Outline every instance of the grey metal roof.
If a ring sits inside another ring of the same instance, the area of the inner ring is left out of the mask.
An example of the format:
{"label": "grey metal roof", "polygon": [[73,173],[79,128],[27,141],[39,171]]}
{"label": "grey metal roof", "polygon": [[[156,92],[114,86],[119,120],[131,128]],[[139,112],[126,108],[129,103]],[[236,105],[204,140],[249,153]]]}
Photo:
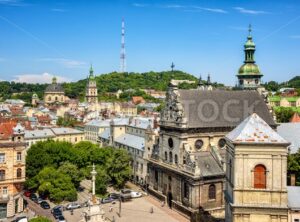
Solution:
{"label": "grey metal roof", "polygon": [[300,210],[300,187],[298,186],[287,186],[288,198],[288,207],[292,209],[296,209]]}
{"label": "grey metal roof", "polygon": [[84,132],[73,128],[59,127],[61,128],[51,128],[51,129],[56,135],[60,135],[75,134],[81,134]]}
{"label": "grey metal roof", "polygon": [[[255,112],[270,125],[275,127],[275,123],[262,97],[255,91],[229,91],[221,90],[201,91],[196,89],[194,90],[178,90],[179,94],[178,98],[184,109],[184,113],[188,123],[189,128],[223,127],[235,127],[251,114]],[[215,117],[212,121],[208,121],[208,118]]]}
{"label": "grey metal roof", "polygon": [[145,139],[143,137],[135,136],[137,135],[127,134],[125,133],[120,136],[116,138],[115,138],[114,142],[116,142],[120,144],[125,145],[129,147],[130,147],[143,151],[144,149],[145,143]]}
{"label": "grey metal roof", "polygon": [[128,125],[130,126],[143,129],[147,129],[149,125],[153,128],[153,126],[154,118],[152,117],[148,118],[140,117],[136,117],[132,119],[130,124]]}
{"label": "grey metal roof", "polygon": [[110,128],[106,128],[102,133],[100,133],[99,137],[107,140],[110,138]]}
{"label": "grey metal roof", "polygon": [[47,138],[51,138],[55,137],[55,134],[51,131],[53,130],[47,129],[43,129],[41,130],[25,130],[25,139],[30,139]]}
{"label": "grey metal roof", "polygon": [[210,152],[201,152],[201,154],[202,155],[198,156],[198,165],[200,169],[200,172],[203,177],[214,176],[220,175],[224,174],[224,172],[220,165],[219,165],[217,161],[212,155]]}
{"label": "grey metal roof", "polygon": [[300,147],[300,123],[282,123],[277,127],[277,131],[279,135],[280,135],[289,142],[291,143],[290,147],[289,145],[290,153],[297,153],[297,152]]}
{"label": "grey metal roof", "polygon": [[104,120],[99,120],[95,119],[93,120],[92,120],[86,123],[85,126],[89,126],[104,127],[109,127],[110,125],[110,121],[112,121],[108,119]]}
{"label": "grey metal roof", "polygon": [[61,84],[55,83],[51,83],[53,84],[48,85],[46,89],[45,88],[45,92],[64,92],[64,90]]}

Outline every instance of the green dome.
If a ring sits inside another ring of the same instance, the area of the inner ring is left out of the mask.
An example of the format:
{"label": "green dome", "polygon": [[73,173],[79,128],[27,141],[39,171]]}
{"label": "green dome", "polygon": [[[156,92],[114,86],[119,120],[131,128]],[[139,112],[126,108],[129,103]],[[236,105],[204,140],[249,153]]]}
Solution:
{"label": "green dome", "polygon": [[35,92],[32,96],[32,98],[38,98],[38,96]]}
{"label": "green dome", "polygon": [[256,64],[252,63],[247,63],[243,65],[242,65],[239,70],[239,72],[238,70],[239,75],[261,75],[259,68]]}
{"label": "green dome", "polygon": [[250,48],[255,48],[255,43],[251,40],[253,39],[248,37],[248,39],[245,44],[245,46],[244,44],[245,49]]}

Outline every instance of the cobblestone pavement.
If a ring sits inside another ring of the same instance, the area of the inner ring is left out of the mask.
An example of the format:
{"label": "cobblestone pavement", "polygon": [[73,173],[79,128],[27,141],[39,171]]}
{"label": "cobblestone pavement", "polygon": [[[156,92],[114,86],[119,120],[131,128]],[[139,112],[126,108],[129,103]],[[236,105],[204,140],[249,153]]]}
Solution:
{"label": "cobblestone pavement", "polygon": [[[119,204],[118,200],[115,204],[106,204],[102,205],[105,212],[105,216],[112,221],[114,217],[115,222],[154,222],[152,221],[159,222],[189,222],[189,220],[181,215],[174,211],[169,209],[166,205],[162,208],[160,202],[149,196],[145,197],[138,198],[127,202],[121,203],[121,216],[119,216]],[[70,211],[63,211],[65,217],[68,222],[74,222],[78,221],[82,219],[82,212],[86,209],[84,208],[74,210],[72,216]]]}

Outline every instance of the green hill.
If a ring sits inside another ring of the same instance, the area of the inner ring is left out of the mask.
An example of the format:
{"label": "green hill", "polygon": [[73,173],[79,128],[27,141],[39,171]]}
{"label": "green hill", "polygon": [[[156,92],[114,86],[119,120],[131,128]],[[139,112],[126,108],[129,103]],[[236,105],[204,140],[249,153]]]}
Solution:
{"label": "green hill", "polygon": [[[108,99],[105,97],[101,97],[103,95],[107,92],[115,92],[120,89],[123,91],[127,89],[145,89],[166,90],[169,83],[171,79],[184,80],[192,80],[197,82],[197,78],[190,74],[180,71],[175,70],[174,72],[169,71],[157,72],[133,73],[120,73],[114,72],[106,74],[98,75],[95,78],[97,82],[97,86],[99,94],[102,100]],[[4,101],[3,100],[11,98],[17,99],[21,99],[29,103],[31,102],[31,97],[34,91],[41,99],[47,84],[39,84],[19,83],[3,81],[4,82],[0,82],[0,100]],[[83,79],[76,82],[62,83],[65,90],[65,94],[71,98],[76,98],[83,99],[85,94],[85,90],[87,79]],[[196,83],[194,84],[181,84],[180,87],[183,88],[196,88]]]}

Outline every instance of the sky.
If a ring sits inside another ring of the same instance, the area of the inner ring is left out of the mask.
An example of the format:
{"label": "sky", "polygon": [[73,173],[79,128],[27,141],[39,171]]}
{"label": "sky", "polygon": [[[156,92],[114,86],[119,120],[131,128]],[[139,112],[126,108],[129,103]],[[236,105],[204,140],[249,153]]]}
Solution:
{"label": "sky", "polygon": [[57,76],[59,81],[75,81],[87,77],[90,64],[94,67],[95,75],[120,70],[121,20],[125,19],[125,38],[127,71],[132,72],[162,71],[170,70],[170,66],[173,61],[175,68],[205,79],[210,72],[212,80],[230,85],[236,85],[236,74],[244,59],[243,45],[248,34],[248,24],[252,25],[252,34],[256,47],[255,59],[264,75],[263,82],[273,80],[282,82],[300,74],[300,1],[296,0],[267,1],[255,0],[121,0],[58,0],[0,0],[0,80],[39,83],[50,82],[53,75]]}

